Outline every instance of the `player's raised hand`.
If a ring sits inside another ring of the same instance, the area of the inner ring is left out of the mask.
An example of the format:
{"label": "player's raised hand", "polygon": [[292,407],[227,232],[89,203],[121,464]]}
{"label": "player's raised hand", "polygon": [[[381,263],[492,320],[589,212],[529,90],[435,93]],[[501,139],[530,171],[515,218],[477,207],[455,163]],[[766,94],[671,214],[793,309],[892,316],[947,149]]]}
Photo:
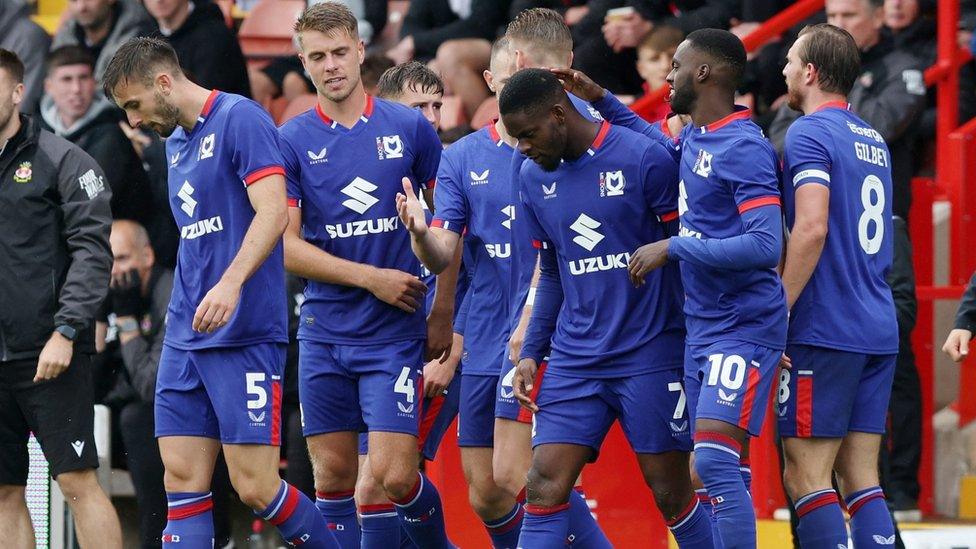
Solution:
{"label": "player's raised hand", "polygon": [[943,346],[942,350],[955,362],[960,362],[968,356],[969,348],[969,343],[973,335],[972,331],[964,329],[953,329],[949,334],[946,341]]}
{"label": "player's raised hand", "polygon": [[205,296],[195,311],[192,323],[192,330],[201,333],[211,333],[227,324],[235,311],[240,298],[241,284],[222,278]]}
{"label": "player's raised hand", "polygon": [[631,282],[636,287],[643,285],[645,276],[651,271],[664,265],[668,259],[668,248],[669,240],[666,239],[645,245],[637,249],[631,256],[628,266],[628,272]]}
{"label": "player's raised hand", "polygon": [[599,85],[582,72],[573,69],[565,68],[550,68],[549,70],[561,81],[565,90],[570,93],[588,102],[596,101],[603,98],[606,93],[605,89]]}
{"label": "player's raised hand", "polygon": [[415,313],[421,306],[427,287],[417,276],[395,269],[375,268],[371,272],[366,288],[378,299],[386,303],[409,313]]}
{"label": "player's raised hand", "polygon": [[397,212],[404,227],[413,235],[417,237],[423,236],[427,232],[427,228],[425,213],[423,207],[414,191],[413,186],[409,178],[405,177],[402,179],[403,193],[396,194],[396,200]]}
{"label": "player's raised hand", "polygon": [[514,395],[521,405],[534,413],[540,410],[533,399],[532,394],[538,369],[538,365],[534,359],[526,358],[519,361],[513,380],[513,387]]}

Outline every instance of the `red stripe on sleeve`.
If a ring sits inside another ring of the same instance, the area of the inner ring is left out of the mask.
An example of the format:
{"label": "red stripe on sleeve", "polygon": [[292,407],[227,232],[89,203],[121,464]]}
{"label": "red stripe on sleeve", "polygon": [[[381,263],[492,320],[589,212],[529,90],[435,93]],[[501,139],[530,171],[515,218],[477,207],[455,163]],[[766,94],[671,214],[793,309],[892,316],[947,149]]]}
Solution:
{"label": "red stripe on sleeve", "polygon": [[778,206],[781,204],[779,196],[766,196],[747,200],[738,206],[738,210],[740,214],[744,213],[749,210],[768,205],[774,205]]}
{"label": "red stripe on sleeve", "polygon": [[675,220],[679,217],[678,211],[673,211],[660,216],[661,221],[666,223]]}
{"label": "red stripe on sleeve", "polygon": [[245,185],[250,185],[262,179],[271,175],[285,175],[285,171],[283,167],[279,165],[274,165],[272,166],[268,166],[254,171],[244,177],[244,181]]}

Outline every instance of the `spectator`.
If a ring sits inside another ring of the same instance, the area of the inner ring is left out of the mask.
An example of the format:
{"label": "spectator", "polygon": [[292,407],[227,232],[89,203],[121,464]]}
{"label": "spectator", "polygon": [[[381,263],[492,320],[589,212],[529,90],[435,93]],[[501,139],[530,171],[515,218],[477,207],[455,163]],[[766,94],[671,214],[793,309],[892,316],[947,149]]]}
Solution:
{"label": "spectator", "polygon": [[676,1],[656,0],[591,0],[587,3],[588,11],[572,28],[575,46],[573,66],[585,73],[598,83],[615,93],[632,95],[640,91],[642,81],[632,69],[636,57],[634,49],[655,25],[666,25],[678,28],[686,34],[703,27],[728,28],[730,21],[738,12],[739,0],[680,0]]}
{"label": "spectator", "polygon": [[[110,243],[114,259],[109,294],[103,307],[103,313],[96,325],[96,346],[106,369],[115,369],[119,372],[104,402],[113,408],[136,494],[137,511],[139,516],[139,534],[142,549],[160,548],[162,532],[166,524],[167,504],[163,482],[163,467],[154,433],[153,405],[156,375],[163,346],[166,314],[173,284],[174,270],[156,265],[154,252],[144,227],[134,221],[120,220],[112,224]],[[230,524],[228,510],[229,479],[224,475],[215,474],[214,490],[216,546],[220,548],[230,540]]]}
{"label": "spectator", "polygon": [[95,61],[95,79],[99,82],[109,62],[121,44],[133,37],[148,35],[155,31],[156,27],[152,19],[139,2],[135,0],[67,0],[67,10],[70,16],[55,35],[51,48],[57,48],[68,45],[76,45],[86,48]]}
{"label": "spectator", "polygon": [[[643,80],[642,90],[645,95],[666,85],[666,77],[670,72],[672,59],[678,45],[682,42],[684,35],[681,31],[673,27],[665,26],[657,26],[641,42],[637,48],[637,55],[636,70]],[[666,102],[662,102],[655,111],[649,114],[648,119],[654,121],[664,119],[670,112],[670,105]]]}
{"label": "spectator", "polygon": [[361,72],[364,88],[367,94],[375,96],[377,93],[377,86],[382,75],[389,69],[395,66],[392,60],[381,54],[368,54],[361,66]]}
{"label": "spectator", "polygon": [[13,52],[0,49],[0,162],[4,193],[0,192],[0,334],[0,452],[0,524],[4,524],[4,545],[11,547],[33,547],[35,543],[24,495],[29,463],[27,447],[28,434],[34,432],[54,477],[75,517],[76,536],[82,548],[122,549],[121,531],[115,510],[96,478],[97,459],[94,436],[93,391],[90,360],[93,349],[93,320],[108,288],[111,257],[109,238],[111,216],[108,191],[100,169],[88,155],[67,141],[41,129],[35,119],[17,112],[24,93],[24,66]]}
{"label": "spectator", "polygon": [[969,344],[976,329],[976,273],[974,273],[958,307],[954,327],[950,332],[942,349],[953,361],[958,363],[968,357],[969,351]]}
{"label": "spectator", "polygon": [[145,0],[146,8],[157,23],[160,31],[176,51],[182,67],[191,80],[203,87],[242,95],[250,97],[250,88],[244,58],[239,44],[233,32],[225,25],[222,12],[215,3],[207,2],[194,3],[189,0]]}
{"label": "spectator", "polygon": [[50,39],[45,31],[30,19],[30,6],[21,0],[0,0],[0,48],[14,52],[22,61],[25,66],[24,82],[25,86],[25,94],[20,104],[20,111],[29,114],[35,113],[42,93],[44,73],[44,54],[48,51]]}
{"label": "spectator", "polygon": [[41,103],[41,120],[45,129],[72,142],[90,155],[101,166],[112,192],[111,206],[114,219],[130,219],[145,223],[153,215],[147,176],[140,160],[128,139],[119,127],[120,113],[116,106],[95,91],[94,61],[86,49],[80,46],[64,46],[54,50],[47,57],[47,76],[44,83],[45,94]]}

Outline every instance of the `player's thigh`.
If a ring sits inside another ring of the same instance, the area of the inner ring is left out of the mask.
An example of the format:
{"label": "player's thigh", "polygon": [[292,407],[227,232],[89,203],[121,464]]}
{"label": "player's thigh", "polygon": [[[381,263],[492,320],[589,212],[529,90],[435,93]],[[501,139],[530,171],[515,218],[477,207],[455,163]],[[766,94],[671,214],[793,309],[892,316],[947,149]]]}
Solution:
{"label": "player's thigh", "polygon": [[528,472],[526,486],[526,495],[528,503],[535,505],[550,506],[563,504],[567,502],[570,493],[585,464],[591,461],[595,454],[590,446],[571,443],[546,443],[534,447],[531,467]]}
{"label": "player's thigh", "polygon": [[416,436],[399,432],[369,431],[369,455],[368,459],[373,477],[390,493],[391,487],[394,492],[408,491],[414,484],[418,470],[419,456]]}
{"label": "player's thigh", "polygon": [[231,482],[235,489],[246,502],[263,497],[272,497],[276,492],[280,484],[280,477],[278,469],[280,464],[280,450],[278,446],[255,444],[223,444],[223,450]]}
{"label": "player's thigh", "polygon": [[165,436],[157,438],[161,457],[165,470],[164,481],[167,492],[209,492],[215,462],[220,449],[220,442],[213,438],[186,436]]}
{"label": "player's thigh", "polygon": [[492,375],[466,374],[462,372],[460,376],[460,399],[458,417],[458,430],[457,437],[459,448],[491,448],[494,444],[496,388],[498,376]]}
{"label": "player's thigh", "polygon": [[867,355],[807,345],[790,345],[785,352],[792,360],[792,368],[780,370],[776,389],[777,405],[776,409],[779,432],[784,437],[809,438],[841,438],[847,434],[859,392],[860,381],[867,362]]}
{"label": "player's thigh", "polygon": [[27,445],[30,428],[17,401],[16,394],[22,387],[27,387],[36,371],[36,364],[32,361],[16,361],[4,365],[0,370],[0,486],[26,486],[29,470],[29,457]]}
{"label": "player's thigh", "polygon": [[456,374],[443,393],[431,398],[425,398],[423,402],[421,422],[419,428],[419,439],[421,458],[430,461],[434,459],[445,434],[459,414],[461,376]]}
{"label": "player's thigh", "polygon": [[209,349],[193,353],[198,372],[210,398],[219,425],[221,442],[228,444],[261,444],[275,446],[281,445],[281,410],[283,373],[286,350],[284,344],[264,343],[235,348]]}
{"label": "player's thigh", "polygon": [[843,439],[834,464],[841,486],[842,490],[845,495],[879,485],[879,480],[877,460],[881,442],[881,434],[852,431]]}
{"label": "player's thigh", "polygon": [[868,355],[867,359],[858,384],[849,422],[849,431],[882,435],[885,431],[888,409],[896,369],[897,355]]}
{"label": "player's thigh", "polygon": [[359,434],[354,431],[341,431],[308,436],[306,440],[315,478],[316,491],[331,492],[352,489],[355,485],[358,469],[358,459],[357,452],[359,444]]}
{"label": "player's thigh", "polygon": [[198,366],[193,352],[163,346],[158,368],[154,402],[154,428],[156,437],[200,437],[218,439],[220,435],[219,424],[211,401],[198,370]]}
{"label": "player's thigh", "polygon": [[[340,345],[340,360],[358,381],[358,397],[362,420],[370,432],[379,431],[405,434],[416,438],[419,432],[419,420],[422,413],[421,370],[423,362],[424,342],[418,339],[379,345]],[[372,438],[370,448],[372,454]]]}
{"label": "player's thigh", "polygon": [[633,450],[639,454],[659,454],[667,452],[690,452],[692,448],[690,422],[687,410],[687,399],[684,391],[682,367],[676,366],[670,369],[611,380],[607,384],[613,406],[618,409],[621,426]]}
{"label": "player's thigh", "polygon": [[356,483],[355,494],[355,500],[358,506],[365,506],[390,503],[382,487],[376,480],[372,472],[370,462],[367,455],[359,455],[359,472]]}
{"label": "player's thigh", "polygon": [[[95,469],[98,465],[94,436],[93,384],[89,354],[75,353],[67,369],[56,378],[20,387],[15,393],[15,398],[22,414],[38,441],[50,468],[51,475],[56,476],[67,472]],[[32,367],[22,368],[18,375],[24,380],[32,379],[34,372]]]}
{"label": "player's thigh", "polygon": [[[357,432],[363,429],[363,425],[356,377],[340,362],[338,345],[302,340],[299,344],[299,392],[302,420],[303,434],[307,437],[330,433],[349,432]],[[310,439],[310,451],[313,446]]]}
{"label": "player's thigh", "polygon": [[784,458],[784,486],[791,497],[795,500],[814,491],[831,488],[832,483],[832,473],[835,459],[841,444],[842,438],[814,438],[784,437],[782,441]]}
{"label": "player's thigh", "polygon": [[696,364],[702,381],[695,413],[696,433],[702,421],[726,423],[733,428],[757,437],[760,433],[768,401],[782,354],[782,350],[774,350],[757,344],[734,341],[722,341],[706,346],[690,346],[692,356]]}

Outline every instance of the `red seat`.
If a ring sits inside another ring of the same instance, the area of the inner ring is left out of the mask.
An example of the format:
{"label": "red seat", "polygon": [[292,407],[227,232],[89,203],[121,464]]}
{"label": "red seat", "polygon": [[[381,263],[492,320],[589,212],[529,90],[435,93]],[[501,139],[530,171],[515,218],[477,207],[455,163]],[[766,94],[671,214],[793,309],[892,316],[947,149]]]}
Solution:
{"label": "red seat", "polygon": [[492,120],[498,118],[499,112],[497,98],[494,96],[490,96],[478,107],[471,119],[471,127],[477,130],[488,124]]}
{"label": "red seat", "polygon": [[280,125],[312,108],[314,108],[317,102],[317,94],[306,94],[297,97],[291,101],[276,120],[276,124]]}
{"label": "red seat", "polygon": [[305,8],[305,0],[263,0],[255,5],[241,25],[238,36],[243,53],[249,59],[264,59],[294,55],[293,34],[294,24],[297,18]]}

